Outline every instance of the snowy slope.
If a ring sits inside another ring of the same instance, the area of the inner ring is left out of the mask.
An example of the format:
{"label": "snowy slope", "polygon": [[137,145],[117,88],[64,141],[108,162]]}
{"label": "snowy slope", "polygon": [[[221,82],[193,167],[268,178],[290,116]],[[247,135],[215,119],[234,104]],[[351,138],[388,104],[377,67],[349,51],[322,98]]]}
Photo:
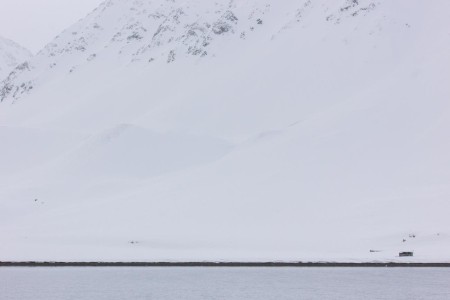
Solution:
{"label": "snowy slope", "polygon": [[21,63],[22,63],[30,59],[32,55],[29,51],[21,46],[10,40],[0,37],[0,81],[7,77],[10,72]]}
{"label": "snowy slope", "polygon": [[17,68],[0,86],[0,184],[0,260],[115,260],[138,261],[167,260],[252,260],[405,261],[397,257],[399,251],[416,251],[412,261],[450,261],[450,222],[447,216],[450,206],[450,145],[449,141],[450,111],[450,25],[446,13],[450,8],[449,1],[314,0],[178,1],[110,0],[55,39],[28,63]]}

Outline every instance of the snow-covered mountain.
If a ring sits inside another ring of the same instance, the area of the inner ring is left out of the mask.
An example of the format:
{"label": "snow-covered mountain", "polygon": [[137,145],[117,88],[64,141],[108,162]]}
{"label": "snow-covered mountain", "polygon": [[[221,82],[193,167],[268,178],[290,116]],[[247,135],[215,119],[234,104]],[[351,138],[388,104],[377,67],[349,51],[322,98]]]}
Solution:
{"label": "snow-covered mountain", "polygon": [[27,63],[18,66],[0,86],[0,260],[117,260],[136,261],[169,260],[230,260],[395,261],[399,251],[416,251],[411,261],[450,261],[450,222],[447,216],[450,206],[450,101],[450,22],[447,16],[450,2],[410,0],[286,0],[280,1],[258,0],[189,0],[109,0],[55,39]]}
{"label": "snow-covered mountain", "polygon": [[0,37],[0,81],[7,77],[8,74],[16,67],[20,64],[30,59],[32,56],[31,52],[14,42],[10,40]]}

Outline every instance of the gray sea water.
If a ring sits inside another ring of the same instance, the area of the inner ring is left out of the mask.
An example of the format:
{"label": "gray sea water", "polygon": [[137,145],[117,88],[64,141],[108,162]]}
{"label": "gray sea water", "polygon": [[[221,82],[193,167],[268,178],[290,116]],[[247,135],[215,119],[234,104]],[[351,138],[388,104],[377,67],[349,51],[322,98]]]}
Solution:
{"label": "gray sea water", "polygon": [[153,299],[170,300],[209,300],[222,299],[226,300],[303,299],[402,299],[408,300],[421,299],[450,299],[450,269],[442,268],[203,268],[199,267],[186,268],[43,268],[0,268],[0,300],[92,300],[149,300]]}

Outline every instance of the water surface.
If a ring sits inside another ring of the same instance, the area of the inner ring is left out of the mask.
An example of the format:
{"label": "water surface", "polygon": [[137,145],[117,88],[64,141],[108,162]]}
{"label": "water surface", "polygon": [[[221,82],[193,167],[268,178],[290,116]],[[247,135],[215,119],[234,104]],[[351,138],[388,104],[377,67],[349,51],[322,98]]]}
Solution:
{"label": "water surface", "polygon": [[6,267],[0,269],[0,300],[107,300],[149,300],[153,299],[166,300],[209,300],[222,299],[226,300],[303,299],[409,299],[450,299],[450,268],[204,268],[200,267],[184,268],[173,267],[165,268],[131,268],[126,267],[82,268],[69,267],[65,268],[22,268]]}

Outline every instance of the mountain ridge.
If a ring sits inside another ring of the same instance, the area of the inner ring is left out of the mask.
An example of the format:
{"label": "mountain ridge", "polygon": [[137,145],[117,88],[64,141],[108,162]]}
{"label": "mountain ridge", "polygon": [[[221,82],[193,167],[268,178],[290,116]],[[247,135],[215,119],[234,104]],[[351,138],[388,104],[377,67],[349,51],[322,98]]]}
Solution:
{"label": "mountain ridge", "polygon": [[[191,1],[180,6],[174,2],[168,1],[158,6],[158,2],[140,1],[135,0],[115,2],[106,1],[85,18],[75,25],[58,36],[42,50],[38,53],[36,58],[28,65],[20,67],[3,83],[1,101],[10,98],[15,99],[28,92],[36,79],[22,74],[35,69],[54,69],[59,61],[72,54],[79,54],[85,61],[78,61],[82,64],[93,60],[107,48],[116,48],[116,54],[127,53],[127,62],[140,61],[152,62],[156,59],[161,59],[169,63],[176,59],[176,55],[207,56],[210,43],[222,35],[230,35],[237,36],[241,39],[245,39],[264,24],[264,14],[271,12],[271,5],[261,1],[247,1],[243,4],[235,1],[219,1],[206,5],[201,1]],[[361,1],[345,0],[335,6],[334,12],[324,11],[322,18],[330,23],[340,24],[343,19],[369,13],[376,8],[376,2],[367,0]],[[289,4],[283,13],[287,14],[289,19],[285,24],[281,24],[277,31],[287,30],[294,23],[298,23],[306,16],[309,9],[315,5],[311,0],[300,4]],[[78,67],[76,63],[65,72],[73,72]],[[130,16],[123,18],[121,13],[129,10]],[[232,12],[239,7],[239,18]],[[48,61],[44,64],[39,63],[43,59]],[[103,24],[98,23],[99,18],[103,19]],[[110,31],[105,33],[105,26]]]}

